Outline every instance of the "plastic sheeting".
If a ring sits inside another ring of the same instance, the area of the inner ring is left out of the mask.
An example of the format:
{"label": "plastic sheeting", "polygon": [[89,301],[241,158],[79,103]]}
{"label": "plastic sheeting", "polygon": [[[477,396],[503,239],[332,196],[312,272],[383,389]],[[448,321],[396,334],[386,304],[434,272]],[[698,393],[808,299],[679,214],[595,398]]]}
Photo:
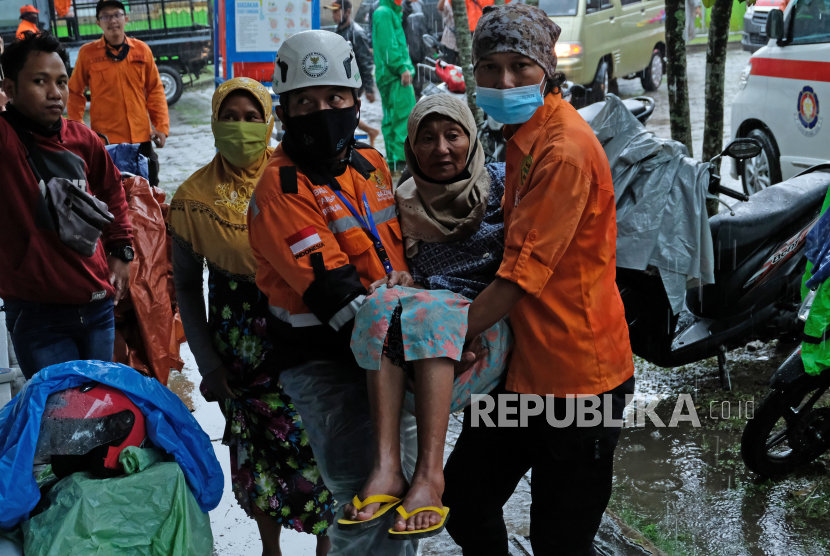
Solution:
{"label": "plastic sheeting", "polygon": [[172,271],[170,244],[165,224],[165,192],[151,186],[144,178],[134,177],[123,181],[128,205],[128,212],[134,235],[133,245],[137,258],[131,263],[130,288],[128,294],[115,308],[116,332],[114,360],[154,377],[166,386],[171,368],[181,371],[183,364],[179,351],[180,343],[185,340],[177,308],[171,295]]}
{"label": "plastic sheeting", "polygon": [[88,473],[76,473],[55,484],[46,496],[46,509],[22,525],[24,540],[24,551],[27,556],[96,556],[102,554],[116,554],[124,556],[210,556],[214,549],[209,515],[201,511],[187,485],[181,468],[174,462],[151,465],[140,473],[109,479],[99,479]]}
{"label": "plastic sheeting", "polygon": [[133,144],[125,143],[121,144],[106,145],[105,147],[117,168],[122,172],[127,172],[145,179],[149,180],[149,163],[147,158],[139,153],[140,144]]}
{"label": "plastic sheeting", "polygon": [[177,396],[154,379],[147,377],[124,365],[94,361],[76,361],[47,367],[36,374],[16,398],[0,410],[0,528],[9,529],[25,520],[40,498],[38,486],[32,474],[33,458],[39,432],[41,417],[49,394],[91,381],[95,381],[122,390],[141,410],[145,416],[148,436],[155,447],[172,455],[178,463],[201,509],[206,512],[215,508],[222,497],[224,478],[209,438]]}
{"label": "plastic sheeting", "polygon": [[606,152],[610,164],[616,197],[617,221],[617,267],[644,271],[649,265],[658,268],[675,315],[682,310],[686,289],[714,282],[714,258],[712,238],[706,208],[706,198],[708,187],[708,165],[689,158],[687,148],[679,142],[658,138],[653,132],[646,130],[616,96],[609,95],[605,106],[590,124]]}
{"label": "plastic sheeting", "polygon": [[[817,289],[805,326],[804,333],[814,337],[825,337],[830,326],[830,284],[827,280],[830,276],[830,211],[827,210],[830,205],[830,191],[827,192],[822,208],[822,215],[816,224],[808,234],[806,241],[805,255],[808,260],[808,265],[804,276],[802,288],[802,300],[805,299],[811,289]],[[816,376],[830,366],[830,338],[818,344],[807,342],[802,343],[801,356],[806,373]]]}
{"label": "plastic sheeting", "polygon": [[830,277],[830,211],[825,211],[816,224],[807,235],[805,255],[812,265],[812,276],[806,281],[805,286],[811,289],[815,289]]}

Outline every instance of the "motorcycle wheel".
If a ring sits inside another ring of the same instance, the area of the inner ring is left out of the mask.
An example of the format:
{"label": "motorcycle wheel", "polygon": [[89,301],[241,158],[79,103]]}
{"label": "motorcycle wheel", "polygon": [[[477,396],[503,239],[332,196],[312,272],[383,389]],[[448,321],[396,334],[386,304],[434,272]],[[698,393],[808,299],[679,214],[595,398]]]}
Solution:
{"label": "motorcycle wheel", "polygon": [[786,390],[773,390],[764,400],[743,431],[741,442],[741,454],[745,464],[751,470],[764,477],[775,477],[788,474],[798,467],[814,460],[830,447],[830,395],[827,391],[830,386],[830,374],[826,373],[816,377],[805,374],[796,379]]}

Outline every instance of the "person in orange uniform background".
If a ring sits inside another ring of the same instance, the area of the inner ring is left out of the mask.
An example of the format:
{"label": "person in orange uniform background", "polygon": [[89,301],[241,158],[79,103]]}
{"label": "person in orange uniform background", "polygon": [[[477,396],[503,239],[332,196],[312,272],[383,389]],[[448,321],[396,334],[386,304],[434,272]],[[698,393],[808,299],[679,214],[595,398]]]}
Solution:
{"label": "person in orange uniform background", "polygon": [[164,147],[169,131],[169,119],[166,98],[152,51],[145,42],[127,37],[124,30],[127,19],[124,5],[119,0],[100,0],[96,7],[97,22],[103,31],[102,38],[81,47],[69,84],[70,96],[67,108],[68,119],[82,121],[86,106],[85,89],[89,87],[91,96],[90,109],[90,127],[96,132],[106,136],[111,144],[124,143],[140,144],[140,153],[149,158],[150,185],[158,185],[158,158],[153,148],[153,142],[160,148]]}
{"label": "person in orange uniform background", "polygon": [[[504,385],[492,392],[517,413],[517,394],[541,396],[548,407],[515,428],[472,426],[469,407],[465,413],[463,429],[445,468],[444,505],[453,508],[447,530],[468,556],[502,556],[509,551],[502,509],[524,474],[533,469],[530,539],[535,555],[594,556],[592,542],[611,494],[614,451],[622,428],[612,421],[582,427],[578,421],[564,424],[568,396],[599,395],[601,414],[620,419],[629,394],[634,394],[633,360],[622,301],[615,282],[616,220],[614,191],[608,161],[590,126],[559,94],[565,76],[556,70],[554,47],[561,29],[539,8],[513,3],[485,8],[474,35],[472,53],[479,107],[506,127],[506,180],[503,200],[505,252],[496,280],[475,299],[468,312],[468,342],[508,313],[516,341]],[[547,422],[553,412],[562,426],[558,429]]]}
{"label": "person in orange uniform background", "polygon": [[16,32],[16,38],[22,41],[25,32],[39,33],[40,31],[38,24],[38,14],[41,12],[31,5],[25,5],[20,8],[20,20],[21,20]]}

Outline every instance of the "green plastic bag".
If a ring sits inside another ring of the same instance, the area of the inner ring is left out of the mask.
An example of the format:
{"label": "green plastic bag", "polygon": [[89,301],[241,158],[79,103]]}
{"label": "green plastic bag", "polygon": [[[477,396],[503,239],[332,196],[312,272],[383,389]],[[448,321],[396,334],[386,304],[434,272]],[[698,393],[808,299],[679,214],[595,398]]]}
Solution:
{"label": "green plastic bag", "polygon": [[[47,495],[48,509],[22,524],[25,556],[87,556],[109,554],[124,556],[210,556],[214,549],[209,515],[202,512],[189,488],[179,465],[173,461],[156,463],[137,473],[110,479],[99,479],[88,473],[76,473],[55,484]],[[146,463],[155,456],[133,452],[132,456]]]}
{"label": "green plastic bag", "polygon": [[163,459],[163,454],[157,450],[140,448],[135,446],[131,446],[124,449],[119,456],[119,461],[122,465],[126,474],[132,474],[143,471]]}

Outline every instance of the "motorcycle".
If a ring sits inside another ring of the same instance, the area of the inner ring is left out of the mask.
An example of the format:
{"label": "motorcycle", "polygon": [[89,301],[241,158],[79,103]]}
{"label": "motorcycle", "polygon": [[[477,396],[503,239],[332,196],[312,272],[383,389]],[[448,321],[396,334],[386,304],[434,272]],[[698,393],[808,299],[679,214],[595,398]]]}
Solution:
{"label": "motorcycle", "polygon": [[[624,303],[632,349],[635,354],[661,367],[675,367],[717,356],[721,387],[728,390],[732,387],[725,359],[728,350],[738,348],[755,339],[765,341],[799,334],[794,319],[799,307],[801,278],[806,268],[805,246],[807,234],[818,220],[823,200],[830,184],[830,164],[816,166],[789,180],[770,187],[750,197],[722,186],[716,165],[711,164],[709,190],[744,202],[740,206],[710,218],[709,222],[716,258],[714,283],[685,291],[685,310],[678,315],[673,314],[659,272],[617,268],[617,283]],[[727,155],[740,161],[756,157],[761,151],[761,145],[752,139],[735,139],[712,162]]]}
{"label": "motorcycle", "polygon": [[[808,343],[818,347],[809,351],[810,361],[821,361],[826,357],[819,345],[823,342],[826,332],[816,338],[802,333],[801,338],[803,342],[774,373],[770,380],[771,390],[748,421],[741,438],[741,453],[746,467],[764,477],[785,476],[797,467],[811,462],[830,448],[830,372],[822,371],[818,374],[808,374],[802,355],[802,349],[808,349]],[[824,296],[824,292],[820,287],[818,291],[810,291],[799,309],[797,323],[802,331],[810,316],[817,295]],[[817,312],[815,322],[822,328],[825,316],[822,312]],[[818,311],[825,311],[826,298],[815,305]],[[820,366],[814,363],[814,372]]]}

